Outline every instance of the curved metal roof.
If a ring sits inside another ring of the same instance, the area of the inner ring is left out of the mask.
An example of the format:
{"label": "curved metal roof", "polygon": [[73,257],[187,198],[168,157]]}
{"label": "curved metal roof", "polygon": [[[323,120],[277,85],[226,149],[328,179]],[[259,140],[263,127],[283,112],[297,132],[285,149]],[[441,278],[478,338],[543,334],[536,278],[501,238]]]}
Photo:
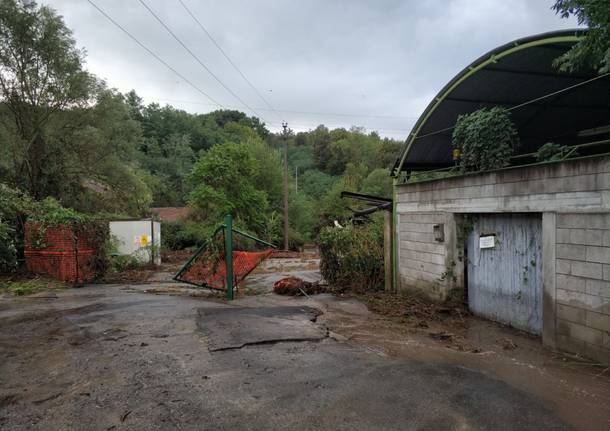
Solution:
{"label": "curved metal roof", "polygon": [[[472,112],[484,107],[501,106],[511,110],[511,117],[519,132],[520,144],[515,153],[524,154],[535,152],[540,146],[549,141],[566,145],[583,143],[582,131],[610,125],[610,76],[599,77],[594,71],[574,73],[561,73],[553,65],[553,61],[572,47],[584,34],[584,30],[569,30],[545,33],[516,40],[495,49],[477,59],[452,79],[429,104],[414,126],[393,169],[393,174],[406,170],[425,170],[451,166],[452,130],[459,115]],[[558,91],[555,96],[540,98]],[[593,82],[583,83],[597,77]],[[573,86],[569,91],[561,91]]]}

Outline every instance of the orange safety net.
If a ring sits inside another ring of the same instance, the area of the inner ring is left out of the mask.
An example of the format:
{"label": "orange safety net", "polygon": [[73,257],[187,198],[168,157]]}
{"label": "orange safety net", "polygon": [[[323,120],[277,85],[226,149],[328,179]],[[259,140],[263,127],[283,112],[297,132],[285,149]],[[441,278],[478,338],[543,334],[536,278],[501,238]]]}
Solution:
{"label": "orange safety net", "polygon": [[[176,276],[176,280],[183,281],[191,284],[221,290],[226,290],[226,255],[222,254],[216,258],[214,258],[204,252],[199,259],[194,260],[191,265],[187,267],[180,273]],[[265,259],[272,254],[273,249],[269,249],[262,251],[233,251],[233,286],[235,287],[253,270]]]}

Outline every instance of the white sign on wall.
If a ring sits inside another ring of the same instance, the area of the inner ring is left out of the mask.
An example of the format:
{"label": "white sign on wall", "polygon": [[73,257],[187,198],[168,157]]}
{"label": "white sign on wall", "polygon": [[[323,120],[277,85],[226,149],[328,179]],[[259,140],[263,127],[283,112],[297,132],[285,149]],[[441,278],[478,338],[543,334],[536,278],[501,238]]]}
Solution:
{"label": "white sign on wall", "polygon": [[495,246],[495,235],[489,235],[485,236],[481,236],[479,240],[479,245],[480,249],[494,248]]}

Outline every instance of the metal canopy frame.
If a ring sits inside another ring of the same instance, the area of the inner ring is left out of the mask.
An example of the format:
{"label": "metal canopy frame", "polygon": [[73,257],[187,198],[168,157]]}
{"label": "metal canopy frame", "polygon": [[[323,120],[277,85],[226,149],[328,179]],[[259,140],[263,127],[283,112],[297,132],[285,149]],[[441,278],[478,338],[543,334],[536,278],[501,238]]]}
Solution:
{"label": "metal canopy frame", "polygon": [[[582,82],[595,75],[595,71],[570,74],[553,71],[551,62],[582,39],[587,30],[574,29],[544,33],[520,39],[501,46],[483,55],[466,67],[444,86],[420,116],[406,140],[402,150],[392,169],[392,176],[396,177],[404,170],[429,170],[451,166],[451,130],[458,115],[471,112],[482,107],[498,105],[509,107],[517,106],[540,95],[535,83],[542,79],[549,88],[568,87],[570,83]],[[578,105],[580,93],[575,93],[577,98],[556,96],[546,102],[534,101],[527,106],[513,111],[516,118],[523,122],[522,147],[520,152],[531,152],[548,140],[555,138],[565,140],[570,138],[564,129],[558,137],[546,132],[553,118],[559,118],[555,124],[563,124],[562,116],[573,116],[575,111],[580,110],[584,113],[563,128],[577,131],[582,122],[582,129],[588,128],[589,123],[603,117],[608,117],[604,111],[610,112],[610,106],[606,106],[603,100],[597,101],[591,100],[591,106],[587,106],[586,93],[582,93],[583,105]],[[597,89],[610,86],[610,78],[604,77],[595,84]],[[504,90],[504,97],[494,91],[495,85]],[[582,143],[583,139],[575,140],[566,145]],[[508,100],[512,94],[516,94],[514,100]],[[530,133],[540,127],[540,133]]]}

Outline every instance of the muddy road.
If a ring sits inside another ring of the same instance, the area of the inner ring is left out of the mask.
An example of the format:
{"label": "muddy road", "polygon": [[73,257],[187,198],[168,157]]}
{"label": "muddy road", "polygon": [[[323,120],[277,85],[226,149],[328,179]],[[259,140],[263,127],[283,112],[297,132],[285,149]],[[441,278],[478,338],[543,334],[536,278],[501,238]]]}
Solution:
{"label": "muddy road", "polygon": [[[2,298],[0,302],[0,429],[5,430],[262,430],[430,430],[467,429],[521,430],[608,429],[608,403],[604,404],[603,382],[586,376],[577,385],[569,373],[561,376],[572,386],[571,405],[580,415],[566,414],[552,396],[537,393],[505,373],[490,372],[489,357],[448,350],[406,334],[372,313],[357,301],[322,295],[312,298],[285,298],[270,294],[243,297],[230,304],[216,298],[168,285],[107,285],[60,291],[23,298]],[[534,366],[519,374],[541,374]],[[588,396],[573,393],[579,388],[590,391]],[[589,405],[600,414],[592,416],[585,408]],[[543,375],[532,383],[546,382]]]}

